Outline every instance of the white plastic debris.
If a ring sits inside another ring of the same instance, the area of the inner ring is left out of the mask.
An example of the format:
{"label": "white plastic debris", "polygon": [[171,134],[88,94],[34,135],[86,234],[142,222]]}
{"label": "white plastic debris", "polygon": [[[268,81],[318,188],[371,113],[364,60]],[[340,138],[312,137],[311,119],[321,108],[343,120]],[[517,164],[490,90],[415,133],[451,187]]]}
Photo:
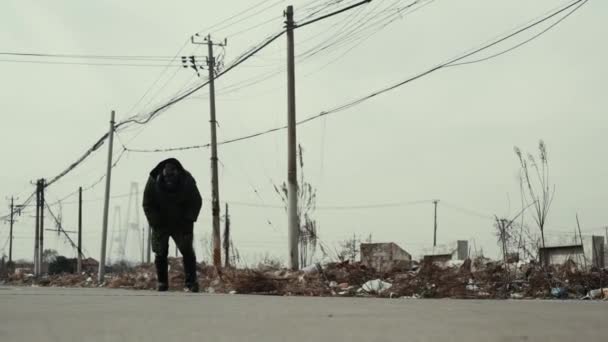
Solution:
{"label": "white plastic debris", "polygon": [[464,264],[464,260],[450,260],[446,262],[446,266],[449,267],[460,267]]}
{"label": "white plastic debris", "polygon": [[91,277],[88,277],[86,280],[86,282],[92,282],[93,281]]}
{"label": "white plastic debris", "polygon": [[237,291],[235,290],[233,290],[228,293],[232,295],[238,294],[237,293]]}
{"label": "white plastic debris", "polygon": [[477,285],[473,284],[469,284],[465,286],[467,291],[472,291],[474,292],[479,291],[479,287]]}
{"label": "white plastic debris", "polygon": [[524,295],[520,293],[512,293],[510,296],[511,299],[523,299],[524,297]]}
{"label": "white plastic debris", "polygon": [[602,291],[600,289],[597,289],[589,291],[588,296],[591,299],[597,299],[601,298],[602,294]]}
{"label": "white plastic debris", "polygon": [[475,292],[479,291],[479,287],[475,284],[473,279],[470,278],[468,281],[468,285],[467,283],[466,288],[467,291],[471,291]]}
{"label": "white plastic debris", "polygon": [[336,281],[332,281],[329,283],[329,287],[331,288],[335,288],[338,287],[338,283]]}
{"label": "white plastic debris", "polygon": [[367,282],[363,285],[359,291],[360,292],[365,291],[363,292],[372,293],[381,293],[391,288],[393,284],[385,282],[379,279],[375,279]]}

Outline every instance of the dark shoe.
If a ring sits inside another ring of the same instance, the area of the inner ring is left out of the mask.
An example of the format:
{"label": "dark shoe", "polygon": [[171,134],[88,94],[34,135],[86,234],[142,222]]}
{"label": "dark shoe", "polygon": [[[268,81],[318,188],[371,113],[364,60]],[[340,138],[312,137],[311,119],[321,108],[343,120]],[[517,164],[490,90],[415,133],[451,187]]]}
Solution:
{"label": "dark shoe", "polygon": [[168,291],[168,284],[164,283],[158,283],[157,286],[157,291],[160,292],[164,292]]}
{"label": "dark shoe", "polygon": [[198,293],[199,291],[199,285],[197,282],[193,282],[195,283],[187,284],[186,285],[185,291],[187,292]]}

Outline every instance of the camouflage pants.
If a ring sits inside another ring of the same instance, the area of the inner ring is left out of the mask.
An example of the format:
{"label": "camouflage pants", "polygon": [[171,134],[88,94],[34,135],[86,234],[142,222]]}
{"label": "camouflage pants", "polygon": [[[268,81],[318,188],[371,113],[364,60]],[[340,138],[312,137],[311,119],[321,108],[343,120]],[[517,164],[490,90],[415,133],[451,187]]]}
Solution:
{"label": "camouflage pants", "polygon": [[159,283],[168,284],[168,261],[167,259],[169,251],[169,239],[172,238],[183,257],[183,261],[185,277],[185,286],[193,284],[197,280],[196,269],[196,258],[193,246],[193,235],[192,231],[180,232],[170,232],[162,230],[152,229],[151,239],[152,249],[155,254],[155,262],[157,273],[157,278]]}

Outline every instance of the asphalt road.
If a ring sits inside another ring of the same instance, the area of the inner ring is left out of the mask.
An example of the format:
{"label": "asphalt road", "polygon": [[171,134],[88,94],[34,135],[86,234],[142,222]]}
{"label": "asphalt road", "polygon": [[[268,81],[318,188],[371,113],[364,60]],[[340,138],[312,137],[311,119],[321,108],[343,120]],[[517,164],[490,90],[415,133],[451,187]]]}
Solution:
{"label": "asphalt road", "polygon": [[401,299],[280,297],[233,295],[216,295],[97,289],[21,288],[0,287],[0,342],[81,341],[164,341],[352,341],[581,341],[608,341],[608,302],[559,301],[423,300]]}

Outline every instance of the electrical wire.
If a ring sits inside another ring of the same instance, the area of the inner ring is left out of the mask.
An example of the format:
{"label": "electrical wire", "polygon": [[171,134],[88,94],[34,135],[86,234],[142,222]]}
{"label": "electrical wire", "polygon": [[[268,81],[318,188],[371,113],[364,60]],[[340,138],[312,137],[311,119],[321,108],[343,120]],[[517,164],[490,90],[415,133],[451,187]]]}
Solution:
{"label": "electrical wire", "polygon": [[[300,125],[318,119],[325,116],[343,111],[367,101],[377,96],[391,91],[446,67],[456,63],[478,53],[486,50],[498,44],[532,28],[568,10],[577,5],[586,3],[589,0],[576,0],[521,28],[471,51],[458,56],[407,79],[364,96],[328,110],[323,111],[318,114],[299,121],[295,124]],[[247,140],[282,130],[287,128],[286,125],[243,136],[219,142],[217,146],[236,142]],[[140,150],[129,149],[129,151],[136,152],[164,152],[203,148],[209,147],[209,143],[204,145],[197,145],[181,147],[161,148],[150,150],[138,149]],[[580,6],[577,6],[573,11],[579,10]]]}

